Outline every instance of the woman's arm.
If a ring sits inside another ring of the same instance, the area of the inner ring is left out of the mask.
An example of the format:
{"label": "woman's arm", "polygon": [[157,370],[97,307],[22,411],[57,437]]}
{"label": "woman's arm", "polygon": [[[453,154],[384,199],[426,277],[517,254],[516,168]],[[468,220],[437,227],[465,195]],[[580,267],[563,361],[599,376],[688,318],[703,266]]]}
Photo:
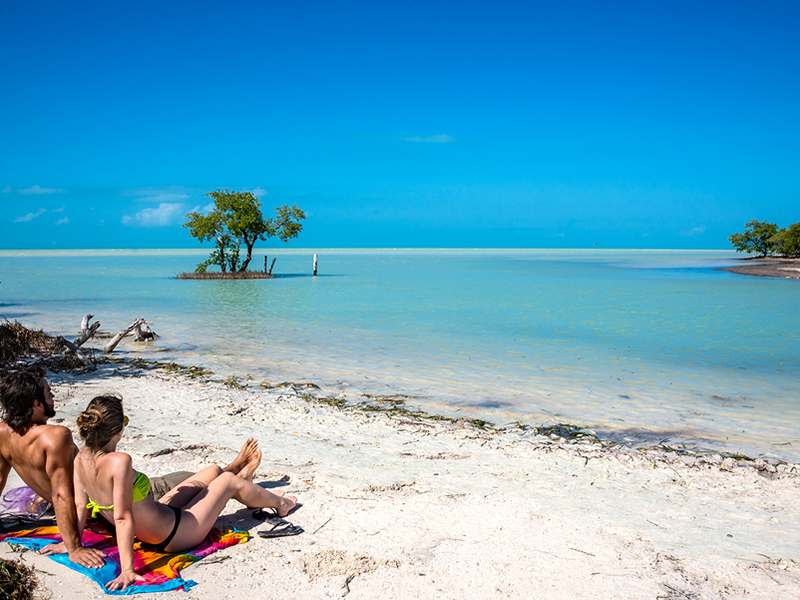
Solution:
{"label": "woman's arm", "polygon": [[117,452],[109,456],[112,461],[112,477],[114,508],[114,518],[121,568],[121,574],[106,586],[109,590],[122,590],[135,581],[143,581],[144,578],[136,574],[134,568],[134,534],[135,526],[132,509],[133,505],[133,485],[134,481],[131,457],[124,453]]}

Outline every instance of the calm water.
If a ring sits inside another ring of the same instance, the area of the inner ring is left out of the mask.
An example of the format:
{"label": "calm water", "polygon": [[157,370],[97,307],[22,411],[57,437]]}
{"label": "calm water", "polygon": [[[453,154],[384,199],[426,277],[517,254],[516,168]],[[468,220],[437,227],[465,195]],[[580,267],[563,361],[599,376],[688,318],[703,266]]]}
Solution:
{"label": "calm water", "polygon": [[414,404],[438,413],[476,416],[501,424],[519,421],[532,424],[568,422],[591,426],[616,439],[695,443],[707,447],[800,460],[800,353],[800,282],[740,276],[714,269],[734,263],[732,252],[717,251],[468,250],[320,250],[320,277],[310,277],[313,250],[269,250],[277,259],[274,281],[183,281],[170,278],[179,271],[190,271],[205,255],[198,251],[0,251],[0,315],[55,333],[75,335],[84,312],[93,312],[107,331],[117,331],[137,317],[144,316],[161,336],[150,350],[139,351],[132,342],[123,349],[126,353],[206,366],[220,374],[252,375],[257,381],[314,381],[354,398],[358,391],[409,394]]}

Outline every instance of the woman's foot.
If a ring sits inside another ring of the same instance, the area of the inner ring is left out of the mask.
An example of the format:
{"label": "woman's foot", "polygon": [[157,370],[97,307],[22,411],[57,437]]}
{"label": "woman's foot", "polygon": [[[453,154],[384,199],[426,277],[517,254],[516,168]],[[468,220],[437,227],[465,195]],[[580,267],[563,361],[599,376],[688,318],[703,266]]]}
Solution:
{"label": "woman's foot", "polygon": [[277,512],[278,516],[282,518],[286,516],[296,507],[297,503],[297,498],[293,496],[281,496],[280,499],[280,506],[276,507]]}
{"label": "woman's foot", "polygon": [[250,437],[245,442],[237,456],[224,470],[232,473],[243,479],[252,482],[256,470],[260,464],[262,453],[258,447],[258,443],[254,438]]}

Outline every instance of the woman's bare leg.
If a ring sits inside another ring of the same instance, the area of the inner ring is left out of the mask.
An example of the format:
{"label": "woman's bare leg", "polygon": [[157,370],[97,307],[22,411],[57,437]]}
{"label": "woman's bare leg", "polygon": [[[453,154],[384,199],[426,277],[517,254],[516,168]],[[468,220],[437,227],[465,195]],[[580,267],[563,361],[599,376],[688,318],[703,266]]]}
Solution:
{"label": "woman's bare leg", "polygon": [[210,531],[229,499],[235,499],[251,508],[275,508],[280,516],[284,516],[296,505],[296,498],[292,496],[280,496],[248,481],[238,477],[229,472],[224,472],[210,482],[208,486],[195,495],[183,508],[182,519],[176,535],[167,547],[167,551],[178,551],[190,548],[201,542]]}
{"label": "woman's bare leg", "polygon": [[180,484],[157,501],[161,503],[178,508],[183,508],[190,502],[213,481],[221,475],[223,471],[219,466],[213,465],[203,469]]}

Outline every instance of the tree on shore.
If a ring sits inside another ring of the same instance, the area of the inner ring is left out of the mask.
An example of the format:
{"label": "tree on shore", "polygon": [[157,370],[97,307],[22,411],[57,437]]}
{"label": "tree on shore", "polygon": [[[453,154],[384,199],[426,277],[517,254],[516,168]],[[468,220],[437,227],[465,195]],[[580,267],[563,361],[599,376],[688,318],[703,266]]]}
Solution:
{"label": "tree on shore", "polygon": [[800,257],[800,221],[786,228],[782,228],[773,236],[772,240],[777,252],[778,253],[788,257]]}
{"label": "tree on shore", "polygon": [[[276,236],[284,242],[297,237],[302,230],[302,221],[306,218],[304,213],[296,204],[291,207],[284,205],[275,208],[275,217],[265,219],[261,210],[262,205],[251,192],[238,192],[218,189],[205,195],[214,199],[214,208],[207,214],[194,211],[187,214],[183,229],[189,229],[191,236],[197,238],[200,242],[211,241],[215,242],[215,248],[206,261],[197,265],[196,272],[206,272],[209,266],[217,264],[222,272],[242,272],[246,271],[252,258],[253,247],[258,240],[264,241],[269,238]],[[240,247],[245,246],[246,254],[244,260],[240,262]]]}
{"label": "tree on shore", "polygon": [[756,253],[760,256],[766,256],[775,252],[776,241],[773,239],[778,232],[777,225],[773,223],[769,223],[764,221],[753,220],[745,224],[745,233],[733,233],[728,239],[731,243],[737,252],[744,252],[749,254]]}

